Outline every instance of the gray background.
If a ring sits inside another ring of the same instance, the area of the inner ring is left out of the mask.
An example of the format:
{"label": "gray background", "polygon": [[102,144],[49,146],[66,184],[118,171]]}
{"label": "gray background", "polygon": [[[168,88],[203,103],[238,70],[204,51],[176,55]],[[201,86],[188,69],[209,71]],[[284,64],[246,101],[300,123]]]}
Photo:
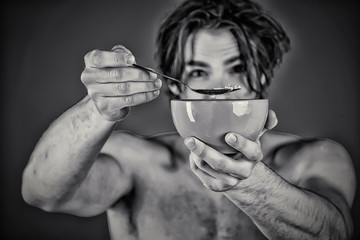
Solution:
{"label": "gray background", "polygon": [[[1,175],[1,236],[10,239],[32,238],[37,239],[109,239],[105,214],[91,218],[82,218],[61,214],[49,214],[25,204],[21,197],[21,174],[38,139],[51,121],[87,93],[79,80],[83,65],[83,56],[89,51],[96,48],[106,50],[117,44],[123,44],[133,51],[139,63],[152,67],[157,67],[153,60],[155,31],[160,20],[166,11],[176,0],[169,1],[164,0],[72,1],[47,1],[19,1],[3,2],[1,10],[2,47],[1,56]],[[286,57],[270,90],[270,98],[271,108],[275,110],[279,119],[279,124],[275,129],[309,137],[324,137],[333,139],[345,146],[352,158],[358,174],[360,153],[358,140],[359,126],[359,54],[359,9],[355,1],[287,0],[260,0],[264,5],[283,25],[288,32],[292,41],[292,51]],[[131,115],[119,127],[130,129],[142,134],[151,134],[174,129],[170,116],[168,100],[164,93],[155,101],[133,109]],[[359,239],[360,217],[356,215],[360,210],[357,196],[353,210],[355,226],[355,239]]]}

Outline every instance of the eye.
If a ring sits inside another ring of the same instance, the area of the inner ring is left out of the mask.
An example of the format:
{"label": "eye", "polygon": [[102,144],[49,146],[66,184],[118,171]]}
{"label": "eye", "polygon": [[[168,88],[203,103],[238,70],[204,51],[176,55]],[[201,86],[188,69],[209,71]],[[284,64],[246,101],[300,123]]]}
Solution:
{"label": "eye", "polygon": [[247,70],[245,65],[243,64],[238,64],[231,68],[231,72],[234,73],[245,73]]}
{"label": "eye", "polygon": [[188,77],[191,78],[198,78],[207,76],[207,72],[203,70],[197,69],[195,70],[193,70],[188,73]]}

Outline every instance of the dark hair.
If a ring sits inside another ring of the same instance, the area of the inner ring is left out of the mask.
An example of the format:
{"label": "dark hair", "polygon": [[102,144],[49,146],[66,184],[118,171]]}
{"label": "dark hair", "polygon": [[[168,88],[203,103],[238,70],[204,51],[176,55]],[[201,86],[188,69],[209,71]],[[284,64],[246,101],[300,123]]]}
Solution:
{"label": "dark hair", "polygon": [[[282,60],[283,53],[287,52],[290,47],[290,42],[288,37],[281,26],[267,13],[256,3],[249,0],[186,0],[172,11],[167,16],[162,22],[157,35],[156,58],[159,64],[160,69],[163,73],[180,79],[184,68],[184,48],[189,35],[205,28],[216,29],[224,28],[229,30],[235,38],[238,44],[239,50],[244,57],[248,72],[247,80],[250,88],[261,98],[265,95],[266,89],[270,84],[274,71],[275,67],[279,65]],[[255,67],[256,77],[251,77],[250,70],[251,65]],[[265,77],[265,81],[261,82],[259,79],[262,73]]]}

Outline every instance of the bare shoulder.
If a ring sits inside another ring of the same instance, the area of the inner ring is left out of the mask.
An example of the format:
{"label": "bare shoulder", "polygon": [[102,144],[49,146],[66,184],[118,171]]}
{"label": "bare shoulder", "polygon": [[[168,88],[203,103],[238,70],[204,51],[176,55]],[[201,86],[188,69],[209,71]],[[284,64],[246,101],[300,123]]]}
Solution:
{"label": "bare shoulder", "polygon": [[301,186],[312,188],[317,188],[322,186],[314,186],[317,184],[322,184],[327,186],[341,195],[347,202],[348,206],[352,205],[355,193],[356,184],[355,169],[351,157],[342,145],[335,141],[328,139],[315,139],[313,140],[307,140],[299,150],[295,156],[300,162],[303,158],[306,164],[305,165],[304,171],[300,185]]}
{"label": "bare shoulder", "polygon": [[[356,180],[354,166],[351,158],[345,148],[339,143],[330,139],[321,138],[311,139],[305,139],[297,136],[293,136],[281,133],[273,133],[273,135],[267,137],[277,140],[280,144],[275,147],[273,152],[273,156],[269,162],[269,166],[275,170],[280,175],[297,186],[307,188],[316,192],[323,191],[322,189],[329,189],[329,191],[335,192],[345,199],[348,205],[351,206],[354,198],[356,184]],[[323,192],[325,196],[328,193]],[[331,197],[329,194],[327,197]]]}

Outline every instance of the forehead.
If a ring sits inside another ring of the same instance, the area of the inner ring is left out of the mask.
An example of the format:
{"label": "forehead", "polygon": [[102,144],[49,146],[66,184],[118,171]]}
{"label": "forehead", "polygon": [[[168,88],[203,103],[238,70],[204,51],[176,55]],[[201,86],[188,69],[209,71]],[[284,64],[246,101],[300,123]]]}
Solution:
{"label": "forehead", "polygon": [[203,29],[193,34],[191,34],[188,38],[185,44],[185,50],[184,54],[185,62],[192,60],[205,61],[220,61],[225,60],[229,58],[239,56],[238,44],[236,40],[232,34],[226,29]]}

